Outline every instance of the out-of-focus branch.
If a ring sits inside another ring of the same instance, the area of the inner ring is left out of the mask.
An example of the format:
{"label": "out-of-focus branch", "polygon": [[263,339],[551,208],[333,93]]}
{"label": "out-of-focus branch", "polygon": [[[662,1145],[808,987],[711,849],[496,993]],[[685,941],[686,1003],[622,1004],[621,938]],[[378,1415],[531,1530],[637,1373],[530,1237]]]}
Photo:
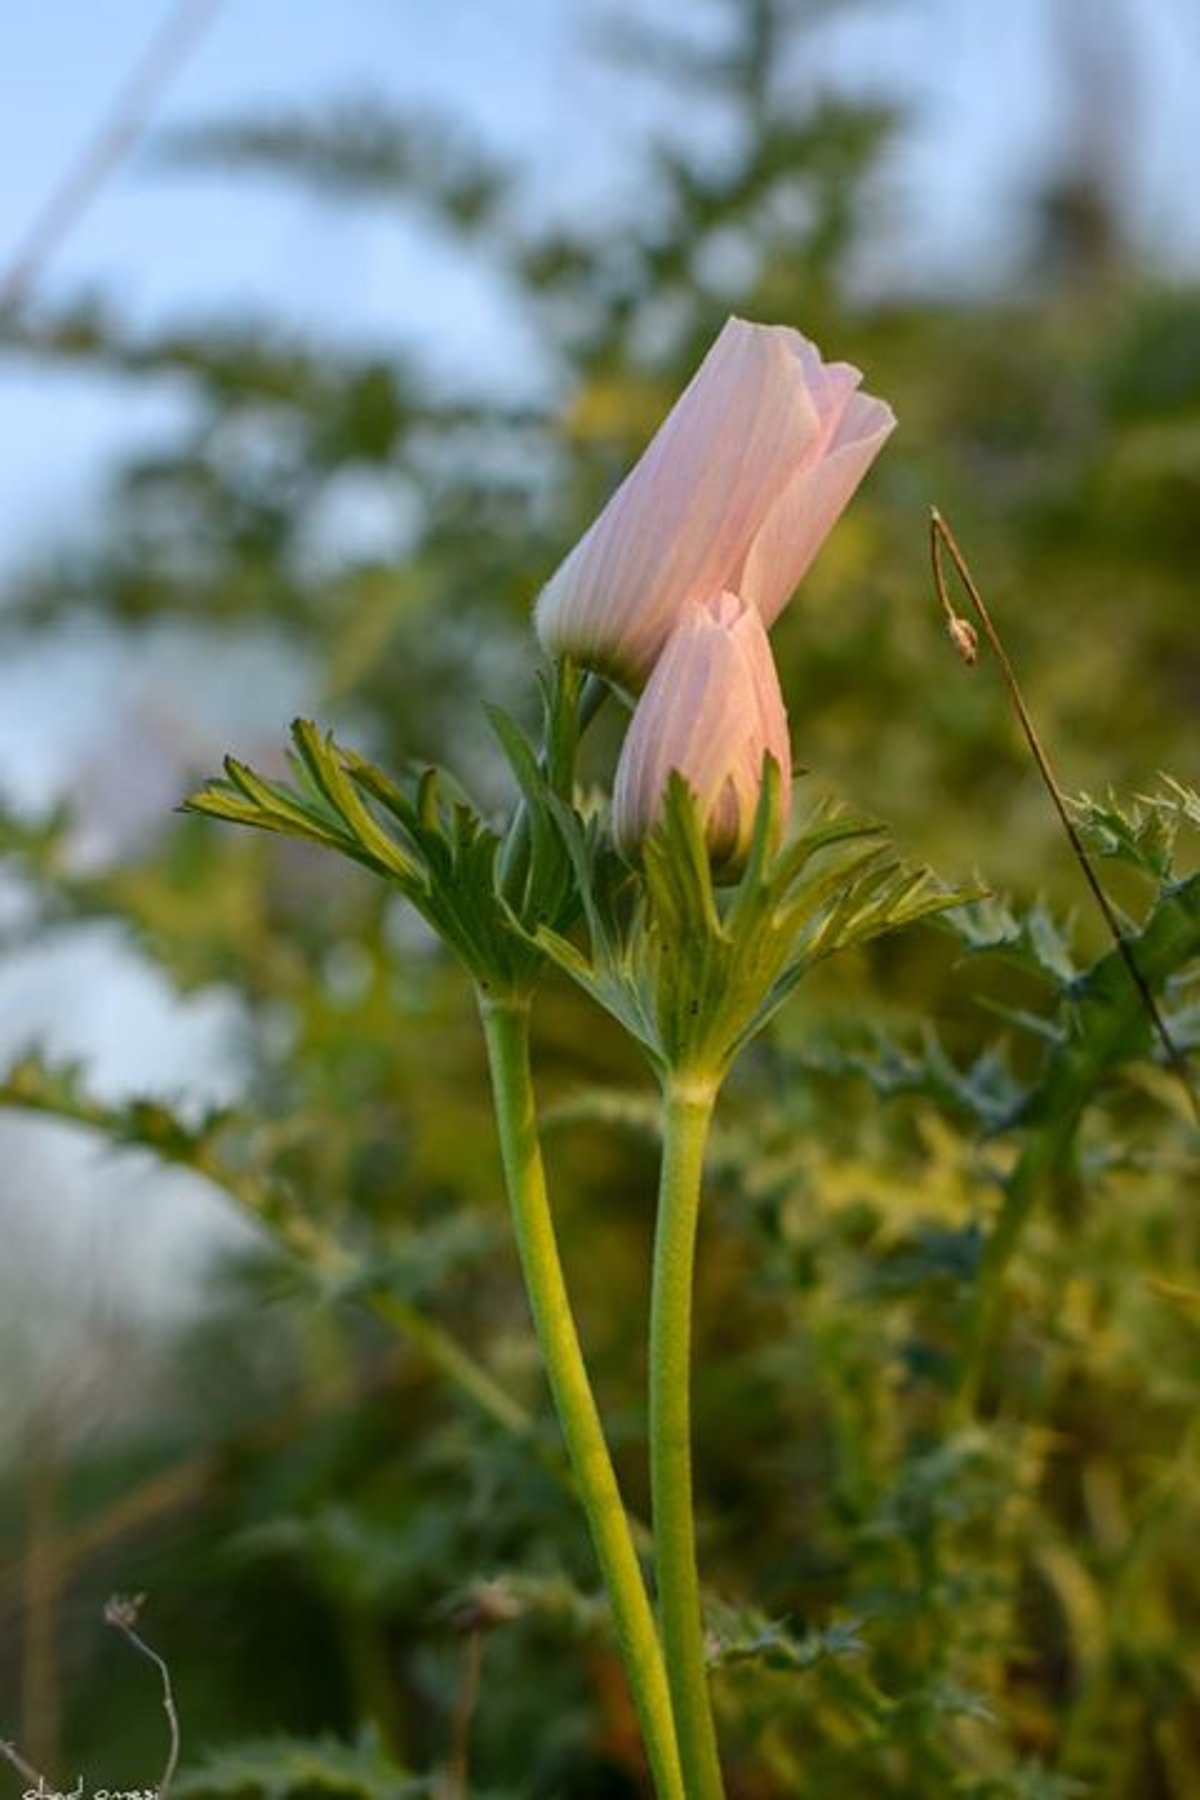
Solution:
{"label": "out-of-focus branch", "polygon": [[94,199],[101,186],[143,132],[163,92],[217,12],[223,0],[178,0],[119,90],[109,111],[35,217],[0,279],[0,311],[16,309],[27,300],[46,263]]}
{"label": "out-of-focus branch", "polygon": [[14,1743],[0,1738],[0,1755],[20,1774],[35,1786],[44,1789],[48,1788],[45,1778],[34,1766],[25,1759]]}
{"label": "out-of-focus branch", "polygon": [[58,1561],[58,1525],[59,1475],[56,1446],[52,1435],[32,1461],[27,1486],[27,1531],[22,1571],[26,1615],[22,1659],[21,1735],[32,1761],[40,1767],[54,1768],[58,1762],[60,1714],[56,1645],[60,1592]]}

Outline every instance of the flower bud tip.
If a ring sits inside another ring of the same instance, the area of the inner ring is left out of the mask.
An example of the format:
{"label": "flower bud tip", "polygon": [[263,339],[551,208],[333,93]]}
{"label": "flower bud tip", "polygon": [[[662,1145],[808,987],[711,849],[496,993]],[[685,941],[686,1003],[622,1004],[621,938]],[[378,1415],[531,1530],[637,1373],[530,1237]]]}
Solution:
{"label": "flower bud tip", "polygon": [[947,628],[950,638],[963,662],[972,667],[976,663],[978,656],[978,635],[974,626],[966,619],[958,615],[951,615],[948,620]]}

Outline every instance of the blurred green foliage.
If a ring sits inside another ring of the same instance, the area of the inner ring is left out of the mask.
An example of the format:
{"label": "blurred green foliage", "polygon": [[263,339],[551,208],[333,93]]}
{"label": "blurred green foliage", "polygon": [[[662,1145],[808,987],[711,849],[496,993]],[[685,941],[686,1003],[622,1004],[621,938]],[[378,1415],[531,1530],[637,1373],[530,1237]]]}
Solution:
{"label": "blurred green foliage", "polygon": [[[1182,1046],[1198,1042],[1196,802],[1156,773],[1187,775],[1200,690],[1200,291],[1117,262],[1051,257],[1015,290],[958,300],[864,299],[856,259],[871,234],[879,154],[905,121],[876,106],[795,96],[780,77],[811,10],[787,0],[727,0],[721,54],[661,35],[613,45],[724,122],[722,154],[692,158],[664,140],[622,227],[537,227],[519,209],[520,182],[454,130],[345,101],[321,117],[217,121],[164,146],[172,163],[296,183],[356,204],[417,209],[490,267],[546,346],[550,399],[516,406],[448,390],[414,359],[353,344],[308,345],[237,318],[145,334],[91,300],[3,320],[4,353],[180,386],[190,405],[175,437],[115,469],[104,532],[22,572],[0,617],[8,642],[51,642],[84,618],[123,636],[186,630],[199,651],[270,638],[308,671],[313,711],[386,766],[442,757],[497,801],[477,699],[532,709],[530,600],[637,452],[729,311],[798,326],[895,404],[902,428],[775,634],[805,784],[889,821],[905,850],[1012,895],[819,971],[734,1078],[714,1154],[699,1293],[698,1480],[721,1718],[734,1797],[1180,1800],[1200,1790],[1195,1129],[1120,965],[1091,916],[1063,917],[1083,893],[989,667],[957,664],[929,590],[925,526],[933,502],[955,523],[1070,788],[1160,793],[1156,805],[1093,804],[1084,821]],[[263,1227],[260,1247],[214,1281],[203,1321],[170,1344],[125,1430],[19,1445],[0,1493],[0,1728],[59,1773],[146,1786],[164,1756],[153,1678],[98,1623],[109,1588],[147,1590],[146,1634],[173,1669],[191,1796],[609,1796],[646,1792],[636,1738],[544,1396],[505,1223],[470,996],[382,883],[311,851],[177,817],[120,859],[81,864],[67,818],[3,820],[3,843],[30,910],[14,948],[110,919],[181,993],[234,990],[243,1008],[244,1095],[219,1113],[99,1097],[86,1071],[22,1059],[0,1098],[215,1185]],[[540,1072],[566,1257],[629,1498],[644,1510],[642,1359],[655,1127],[637,1062],[612,1025],[554,980],[539,1003]],[[402,561],[316,553],[318,526],[349,494],[384,499],[408,547]]]}

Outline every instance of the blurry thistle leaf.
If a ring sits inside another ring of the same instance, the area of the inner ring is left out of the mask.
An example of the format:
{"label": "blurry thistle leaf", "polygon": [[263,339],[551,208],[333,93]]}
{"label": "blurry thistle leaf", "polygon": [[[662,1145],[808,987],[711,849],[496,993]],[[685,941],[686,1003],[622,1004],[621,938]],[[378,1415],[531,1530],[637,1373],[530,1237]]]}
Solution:
{"label": "blurry thistle leaf", "polygon": [[1023,922],[1032,951],[1040,969],[1062,983],[1068,983],[1074,979],[1077,971],[1069,951],[1066,933],[1041,905],[1036,905],[1025,914]]}
{"label": "blurry thistle leaf", "polygon": [[313,1211],[313,1196],[297,1189],[287,1170],[298,1139],[294,1122],[268,1122],[236,1109],[215,1106],[190,1119],[158,1097],[133,1096],[111,1103],[100,1099],[86,1086],[81,1065],[53,1064],[30,1053],[0,1075],[0,1108],[35,1113],[94,1131],[117,1151],[141,1150],[165,1166],[187,1169],[221,1189],[252,1219],[273,1234],[324,1303],[393,1297],[410,1306],[458,1268],[479,1260],[493,1240],[492,1228],[474,1215],[452,1214],[438,1228],[403,1231],[395,1225],[385,1246],[367,1258],[343,1243]]}
{"label": "blurry thistle leaf", "polygon": [[[946,922],[974,953],[992,952],[1053,987],[1042,1012],[987,1003],[989,1011],[1011,1022],[1043,1044],[1041,1066],[1031,1079],[1019,1082],[998,1047],[987,1050],[965,1068],[959,1068],[938,1038],[927,1029],[918,1048],[910,1050],[881,1035],[871,1050],[846,1052],[828,1048],[814,1053],[814,1065],[834,1073],[852,1071],[862,1074],[881,1094],[919,1093],[963,1111],[989,1134],[1046,1122],[1070,1131],[1108,1074],[1150,1056],[1154,1028],[1116,947],[1079,969],[1066,936],[1038,904],[1023,912],[991,897],[951,911]],[[1152,993],[1165,997],[1180,996],[1179,1010],[1168,1013],[1175,1042],[1186,1052],[1196,1043],[1196,1011],[1181,998],[1195,981],[1200,953],[1200,875],[1161,886],[1139,929],[1127,938]]]}
{"label": "blurry thistle leaf", "polygon": [[973,1220],[959,1227],[950,1227],[930,1222],[917,1222],[910,1237],[889,1254],[881,1255],[868,1275],[867,1290],[869,1296],[915,1293],[934,1284],[967,1290],[977,1278],[984,1247],[984,1234],[978,1222]]}
{"label": "blurry thistle leaf", "polygon": [[[1031,1100],[1031,1116],[1050,1119],[1073,1115],[1091,1096],[1103,1077],[1127,1062],[1147,1057],[1153,1041],[1153,1028],[1140,994],[1130,981],[1124,955],[1114,947],[1065,988],[1062,995],[1063,1035],[1059,1047],[1051,1051],[1047,1066]],[[1200,953],[1200,874],[1163,888],[1140,928],[1127,939],[1145,983],[1154,995],[1169,994],[1176,979],[1188,974]]]}
{"label": "blurry thistle leaf", "polygon": [[132,1097],[111,1104],[88,1090],[80,1064],[52,1063],[31,1052],[0,1075],[0,1108],[35,1113],[97,1132],[115,1151],[141,1150],[167,1166],[188,1169],[226,1192],[252,1220],[274,1233],[283,1246],[324,1283],[344,1279],[349,1257],[331,1236],[306,1215],[291,1185],[277,1167],[287,1146],[278,1142],[278,1129],[234,1108],[208,1108],[192,1121],[158,1097]]}
{"label": "blurry thistle leaf", "polygon": [[1186,825],[1200,832],[1200,794],[1169,778],[1164,778],[1164,790],[1156,796],[1140,796],[1124,808],[1111,793],[1102,802],[1084,793],[1071,803],[1073,817],[1087,846],[1096,854],[1123,862],[1158,882],[1167,882],[1174,877],[1176,841],[1181,827]]}
{"label": "blurry thistle leaf", "polygon": [[923,1451],[913,1453],[898,1474],[892,1488],[881,1496],[876,1514],[867,1528],[869,1534],[886,1538],[924,1538],[935,1527],[943,1523],[961,1524],[1008,1502],[1017,1475],[1004,1443],[981,1428],[969,1427]]}
{"label": "blurry thistle leaf", "polygon": [[990,895],[948,912],[946,922],[970,952],[998,954],[1058,987],[1074,978],[1078,970],[1071,954],[1069,928],[1057,920],[1040,901],[1018,912],[1005,899]]}
{"label": "blurry thistle leaf", "polygon": [[885,1034],[877,1034],[870,1050],[842,1051],[830,1046],[817,1048],[804,1057],[807,1065],[832,1074],[856,1073],[862,1075],[880,1095],[921,1094],[937,1101],[941,1106],[964,1114],[984,1131],[996,1131],[1013,1122],[1026,1098],[1026,1087],[1018,1082],[999,1048],[989,1047],[963,1069],[959,1067],[932,1029],[925,1030],[918,1048],[910,1050]]}
{"label": "blurry thistle leaf", "polygon": [[996,1717],[996,1708],[978,1691],[946,1679],[934,1679],[918,1689],[911,1697],[906,1698],[901,1711],[916,1718],[934,1721],[945,1719],[965,1719],[984,1724],[992,1724]]}
{"label": "blurry thistle leaf", "polygon": [[190,1121],[160,1098],[133,1096],[112,1106],[99,1101],[87,1089],[83,1064],[70,1062],[53,1063],[32,1052],[15,1061],[0,1077],[0,1105],[33,1112],[102,1130],[115,1147],[146,1149],[159,1160],[203,1171],[221,1135],[246,1119],[233,1108],[222,1107],[207,1108]]}
{"label": "blurry thistle leaf", "polygon": [[180,1800],[310,1800],[313,1795],[340,1795],[352,1800],[430,1800],[433,1791],[428,1781],[413,1777],[392,1759],[376,1730],[366,1727],[352,1744],[329,1737],[306,1739],[285,1736],[247,1741],[212,1753],[196,1768],[177,1776],[171,1792]]}
{"label": "blurry thistle leaf", "polygon": [[706,1610],[710,1639],[710,1663],[715,1666],[752,1662],[777,1671],[804,1673],[827,1659],[861,1656],[865,1653],[860,1621],[848,1619],[796,1637],[784,1620],[775,1620],[751,1607],[718,1606],[710,1604]]}
{"label": "blurry thistle leaf", "polygon": [[495,1250],[503,1235],[496,1221],[458,1208],[439,1219],[427,1221],[397,1237],[393,1231],[386,1242],[357,1265],[349,1262],[331,1298],[350,1301],[358,1297],[391,1296],[411,1305],[427,1302],[451,1277],[480,1263]]}

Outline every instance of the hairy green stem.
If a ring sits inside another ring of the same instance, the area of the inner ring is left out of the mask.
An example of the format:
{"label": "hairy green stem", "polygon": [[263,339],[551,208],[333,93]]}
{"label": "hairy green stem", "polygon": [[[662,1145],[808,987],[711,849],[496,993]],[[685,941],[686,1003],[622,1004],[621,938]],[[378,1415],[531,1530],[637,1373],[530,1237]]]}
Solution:
{"label": "hairy green stem", "polygon": [[696,1235],[705,1150],[717,1089],[716,1080],[669,1076],[664,1089],[663,1148],[655,1245],[650,1337],[650,1440],[655,1562],[662,1637],[688,1800],[722,1800],[724,1792],[705,1666],[703,1615],[696,1556],[691,1460],[690,1383],[692,1300]]}
{"label": "hairy green stem", "polygon": [[662,1652],[636,1551],[581,1350],[559,1257],[538,1136],[530,1063],[528,1002],[515,999],[496,1000],[480,995],[480,1007],[488,1053],[501,1150],[525,1282],[544,1363],[611,1606],[616,1631],[659,1800],[700,1800],[700,1791],[684,1785]]}

